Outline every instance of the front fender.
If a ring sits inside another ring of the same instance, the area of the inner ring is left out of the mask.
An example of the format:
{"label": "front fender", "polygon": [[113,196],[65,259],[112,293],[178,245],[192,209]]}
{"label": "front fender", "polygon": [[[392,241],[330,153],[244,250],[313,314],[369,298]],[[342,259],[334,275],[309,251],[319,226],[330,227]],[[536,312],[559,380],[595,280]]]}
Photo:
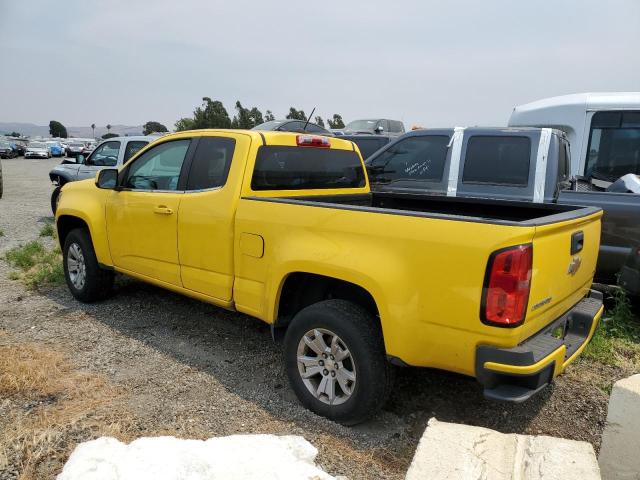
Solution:
{"label": "front fender", "polygon": [[98,262],[106,266],[114,266],[110,252],[106,226],[105,207],[109,194],[114,193],[110,190],[103,190],[96,188],[93,179],[65,184],[61,191],[61,195],[56,212],[55,220],[59,232],[66,222],[76,219],[85,223],[89,230]]}

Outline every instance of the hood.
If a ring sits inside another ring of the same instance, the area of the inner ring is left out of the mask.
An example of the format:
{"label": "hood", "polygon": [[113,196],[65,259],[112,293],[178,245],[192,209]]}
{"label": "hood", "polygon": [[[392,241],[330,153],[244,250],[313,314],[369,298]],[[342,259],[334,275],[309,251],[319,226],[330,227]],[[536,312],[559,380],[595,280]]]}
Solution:
{"label": "hood", "polygon": [[47,151],[47,149],[46,148],[34,147],[27,147],[26,151],[29,152],[42,153],[46,153]]}

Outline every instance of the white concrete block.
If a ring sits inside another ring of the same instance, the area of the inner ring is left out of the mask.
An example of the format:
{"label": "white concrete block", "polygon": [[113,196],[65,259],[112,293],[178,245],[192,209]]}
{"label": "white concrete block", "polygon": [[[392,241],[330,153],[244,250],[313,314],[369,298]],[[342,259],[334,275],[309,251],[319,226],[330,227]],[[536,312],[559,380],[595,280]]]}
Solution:
{"label": "white concrete block", "polygon": [[431,419],[419,444],[412,463],[406,476],[406,480],[535,480],[539,479],[552,480],[600,480],[598,464],[592,446],[588,443],[543,436],[532,436],[512,434],[504,434],[485,428],[440,422],[435,419]]}
{"label": "white concrete block", "polygon": [[609,402],[606,426],[603,434],[599,460],[603,480],[640,480],[640,373],[619,381],[614,384]]}

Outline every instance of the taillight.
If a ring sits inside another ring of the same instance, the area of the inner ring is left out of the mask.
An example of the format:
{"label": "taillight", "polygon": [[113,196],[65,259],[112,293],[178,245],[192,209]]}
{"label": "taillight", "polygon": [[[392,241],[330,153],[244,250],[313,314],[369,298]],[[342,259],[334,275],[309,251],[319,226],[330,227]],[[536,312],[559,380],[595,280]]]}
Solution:
{"label": "taillight", "polygon": [[481,315],[483,322],[497,326],[510,327],[517,326],[523,322],[525,317],[530,289],[532,265],[532,244],[511,247],[494,252],[491,256],[488,263],[483,292]]}
{"label": "taillight", "polygon": [[330,141],[327,137],[312,135],[297,135],[297,145],[299,146],[322,147],[326,147],[324,148],[330,147]]}

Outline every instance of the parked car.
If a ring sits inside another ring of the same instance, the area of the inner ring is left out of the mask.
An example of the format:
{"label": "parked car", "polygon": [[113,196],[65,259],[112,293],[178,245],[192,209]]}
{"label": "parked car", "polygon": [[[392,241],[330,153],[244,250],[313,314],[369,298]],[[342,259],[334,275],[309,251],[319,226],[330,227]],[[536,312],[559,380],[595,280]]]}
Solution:
{"label": "parked car", "polygon": [[307,132],[320,135],[329,136],[334,136],[334,134],[328,130],[314,123],[298,120],[283,119],[285,120],[275,120],[266,122],[256,126],[252,130],[274,131],[297,132]]}
{"label": "parked car", "polygon": [[82,142],[69,142],[68,146],[66,150],[66,156],[70,158],[76,157],[79,155],[87,155],[88,151],[85,144]]}
{"label": "parked car", "polygon": [[14,158],[18,156],[18,152],[16,147],[15,149],[9,142],[4,141],[0,141],[0,158]]}
{"label": "parked car", "polygon": [[43,142],[30,142],[25,152],[25,159],[32,158],[50,158],[51,154],[47,145]]}
{"label": "parked car", "polygon": [[339,136],[342,139],[353,141],[358,147],[362,156],[363,160],[367,160],[371,155],[381,148],[388,144],[391,140],[395,138],[388,135],[380,135],[358,134],[354,135],[348,134],[343,134]]}
{"label": "parked car", "polygon": [[57,142],[46,142],[47,145],[51,154],[51,156],[56,157],[61,157],[65,155],[65,151],[61,144]]}
{"label": "parked car", "polygon": [[11,142],[15,147],[19,156],[24,156],[27,146],[27,142],[24,140],[20,140],[12,139]]}
{"label": "parked car", "polygon": [[292,389],[307,408],[347,425],[359,422],[377,412],[392,389],[392,364],[439,368],[473,376],[481,383],[488,398],[520,402],[540,391],[576,359],[593,334],[603,312],[601,293],[589,291],[597,258],[601,210],[591,207],[371,192],[360,156],[351,142],[317,135],[238,130],[196,130],[163,136],[119,169],[103,169],[94,180],[64,185],[55,219],[68,289],[79,301],[92,302],[109,295],[116,271],[210,303],[249,314],[271,325],[275,336],[284,332],[283,359]]}
{"label": "parked car", "polygon": [[153,141],[158,137],[140,136],[130,136],[126,137],[114,137],[102,142],[85,158],[84,153],[78,153],[75,162],[64,161],[49,172],[50,179],[55,186],[51,196],[51,207],[55,214],[61,187],[69,182],[95,177],[98,171],[107,167],[118,167],[124,164],[135,154],[149,143]]}
{"label": "parked car", "polygon": [[405,133],[404,125],[401,121],[384,119],[365,119],[361,120],[355,120],[348,123],[344,129],[345,134],[374,134],[376,135],[385,134],[393,136],[398,136]]}
{"label": "parked car", "polygon": [[570,177],[571,157],[567,138],[561,130],[520,127],[506,128],[428,129],[408,133],[377,153],[368,160],[370,180],[374,189],[384,191],[436,194],[460,197],[487,198],[601,207],[604,211],[602,233],[595,280],[604,284],[620,284],[632,295],[640,296],[640,195],[596,187],[584,177]]}

